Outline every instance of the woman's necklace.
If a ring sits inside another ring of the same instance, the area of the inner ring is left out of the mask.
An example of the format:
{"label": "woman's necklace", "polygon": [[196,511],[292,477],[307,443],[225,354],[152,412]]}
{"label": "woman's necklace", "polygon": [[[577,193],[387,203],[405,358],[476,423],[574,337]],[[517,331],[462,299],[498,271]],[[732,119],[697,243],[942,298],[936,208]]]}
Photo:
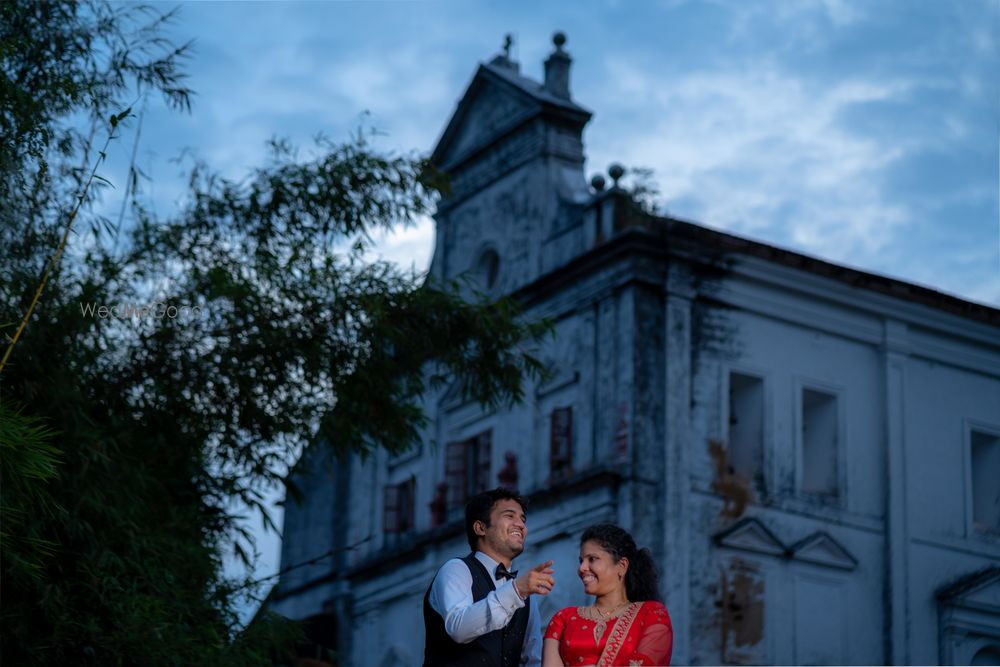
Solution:
{"label": "woman's necklace", "polygon": [[601,609],[596,603],[593,605],[593,609],[602,617],[606,619],[610,618],[614,614],[629,604],[627,600],[619,605],[611,609],[606,611]]}
{"label": "woman's necklace", "polygon": [[607,611],[605,611],[599,608],[596,603],[592,607],[597,617],[592,619],[597,621],[594,626],[593,632],[595,644],[600,645],[600,641],[604,634],[611,617],[619,611],[627,606],[630,602],[626,601],[617,606]]}

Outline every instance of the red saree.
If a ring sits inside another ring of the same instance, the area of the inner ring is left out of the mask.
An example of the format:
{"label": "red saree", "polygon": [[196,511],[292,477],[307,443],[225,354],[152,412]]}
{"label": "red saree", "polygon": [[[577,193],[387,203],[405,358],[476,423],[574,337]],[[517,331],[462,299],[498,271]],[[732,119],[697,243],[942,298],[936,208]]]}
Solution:
{"label": "red saree", "polygon": [[579,607],[568,607],[555,614],[548,626],[543,638],[557,640],[559,644],[559,654],[564,664],[574,667],[599,665],[603,667],[614,665],[630,666],[669,665],[672,648],[672,626],[666,609],[661,603],[652,601],[629,604],[620,616],[597,622],[585,617]]}

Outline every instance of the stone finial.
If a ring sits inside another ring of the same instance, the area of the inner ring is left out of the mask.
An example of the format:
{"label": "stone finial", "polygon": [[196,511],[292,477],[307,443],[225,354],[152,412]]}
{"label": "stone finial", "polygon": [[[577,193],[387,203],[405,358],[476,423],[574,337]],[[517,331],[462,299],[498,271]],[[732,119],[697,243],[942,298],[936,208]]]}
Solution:
{"label": "stone finial", "polygon": [[613,181],[613,188],[618,188],[620,179],[624,176],[625,170],[621,164],[617,163],[612,163],[608,169],[608,173]]}
{"label": "stone finial", "polygon": [[599,193],[603,191],[606,185],[606,181],[604,177],[600,174],[595,174],[591,179],[590,183],[594,190]]}
{"label": "stone finial", "polygon": [[563,47],[567,40],[565,34],[557,31],[553,36],[553,43],[556,48],[545,62],[545,80],[544,87],[546,91],[559,98],[570,100],[569,73],[572,60]]}

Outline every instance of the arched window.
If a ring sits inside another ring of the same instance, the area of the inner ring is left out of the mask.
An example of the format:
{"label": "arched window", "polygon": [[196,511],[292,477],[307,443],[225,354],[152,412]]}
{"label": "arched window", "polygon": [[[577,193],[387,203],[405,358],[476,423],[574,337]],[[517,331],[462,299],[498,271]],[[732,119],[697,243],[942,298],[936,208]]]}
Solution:
{"label": "arched window", "polygon": [[970,664],[973,665],[1000,665],[1000,645],[989,645],[979,650],[973,657]]}
{"label": "arched window", "polygon": [[480,255],[476,263],[474,270],[477,279],[486,290],[491,290],[495,285],[499,274],[500,262],[497,252],[491,248],[486,248]]}

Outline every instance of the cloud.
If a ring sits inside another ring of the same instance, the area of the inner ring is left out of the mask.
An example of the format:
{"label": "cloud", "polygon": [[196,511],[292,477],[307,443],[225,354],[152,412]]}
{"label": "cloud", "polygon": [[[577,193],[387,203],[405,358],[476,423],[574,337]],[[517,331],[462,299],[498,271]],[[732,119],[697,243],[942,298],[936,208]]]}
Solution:
{"label": "cloud", "polygon": [[375,246],[366,257],[395,263],[404,271],[413,270],[421,274],[429,268],[434,246],[436,230],[433,219],[428,216],[422,216],[414,225],[396,227],[389,231],[379,230],[373,236]]}
{"label": "cloud", "polygon": [[855,78],[817,86],[773,67],[695,74],[665,80],[630,68],[627,62],[610,57],[605,70],[618,73],[616,88],[608,98],[624,100],[610,110],[609,125],[632,127],[617,138],[620,153],[614,159],[654,168],[671,213],[737,232],[789,244],[814,254],[841,260],[878,254],[908,220],[907,208],[882,196],[877,174],[898,156],[897,148],[846,130],[837,122],[842,110],[854,104],[891,99],[906,92],[907,85],[897,82],[878,82]]}
{"label": "cloud", "polygon": [[[515,48],[525,73],[538,78],[553,28],[567,29],[575,63],[573,89],[578,100],[596,112],[584,138],[592,163],[604,168],[611,160],[652,167],[672,214],[834,260],[916,279],[913,234],[919,230],[940,245],[921,247],[922,263],[941,268],[951,255],[996,236],[996,167],[992,151],[987,166],[973,148],[995,140],[997,44],[988,27],[996,23],[997,10],[967,5],[889,3],[876,12],[863,2],[688,2],[676,0],[637,13],[627,6],[601,5],[584,15],[544,6],[527,18],[509,7],[401,4],[388,13],[381,4],[255,6],[253,13],[225,4],[184,6],[184,32],[198,37],[195,115],[156,129],[162,140],[161,157],[175,155],[178,146],[188,145],[227,176],[239,178],[265,158],[264,140],[277,133],[305,147],[318,130],[341,140],[358,127],[362,110],[372,111],[371,125],[385,133],[376,146],[395,151],[431,149],[479,60],[489,58],[506,30],[520,36]],[[426,264],[433,241],[432,225],[417,240],[386,239],[386,252],[405,266]],[[980,285],[983,266],[958,272],[953,284]],[[594,28],[611,21],[622,27],[616,34]],[[959,213],[956,206],[971,199],[977,206]],[[178,192],[165,182],[155,184],[158,192]],[[946,241],[934,232],[941,226],[950,228]],[[158,175],[175,169],[150,167]]]}

